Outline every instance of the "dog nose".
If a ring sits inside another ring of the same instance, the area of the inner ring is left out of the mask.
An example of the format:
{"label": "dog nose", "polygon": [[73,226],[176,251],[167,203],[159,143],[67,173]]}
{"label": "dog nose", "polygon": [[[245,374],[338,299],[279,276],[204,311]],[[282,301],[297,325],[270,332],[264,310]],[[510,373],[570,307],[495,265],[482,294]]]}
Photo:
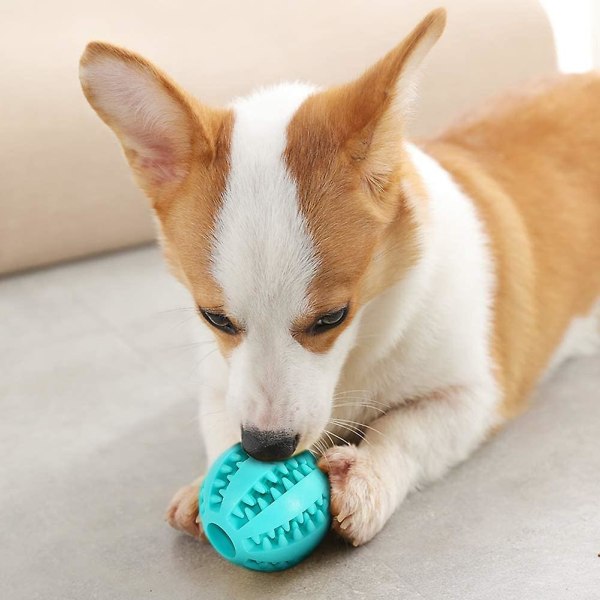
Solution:
{"label": "dog nose", "polygon": [[290,457],[294,452],[297,446],[300,436],[292,434],[286,431],[262,431],[252,427],[247,428],[241,427],[241,441],[243,449],[252,457],[258,460],[265,461],[271,461],[282,460]]}

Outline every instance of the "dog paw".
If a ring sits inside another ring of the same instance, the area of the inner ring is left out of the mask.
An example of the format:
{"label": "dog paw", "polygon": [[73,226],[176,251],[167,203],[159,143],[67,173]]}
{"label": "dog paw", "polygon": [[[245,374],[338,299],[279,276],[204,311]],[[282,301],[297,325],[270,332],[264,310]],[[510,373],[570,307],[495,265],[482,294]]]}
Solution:
{"label": "dog paw", "polygon": [[336,532],[355,546],[361,545],[372,539],[384,525],[389,515],[387,496],[384,484],[374,471],[369,455],[356,445],[335,446],[327,450],[319,462],[319,466],[329,477],[331,489],[331,498],[330,507],[333,518],[332,525]]}
{"label": "dog paw", "polygon": [[167,509],[165,518],[171,527],[181,531],[199,539],[205,539],[199,514],[198,501],[199,483],[195,483],[180,488],[173,497]]}

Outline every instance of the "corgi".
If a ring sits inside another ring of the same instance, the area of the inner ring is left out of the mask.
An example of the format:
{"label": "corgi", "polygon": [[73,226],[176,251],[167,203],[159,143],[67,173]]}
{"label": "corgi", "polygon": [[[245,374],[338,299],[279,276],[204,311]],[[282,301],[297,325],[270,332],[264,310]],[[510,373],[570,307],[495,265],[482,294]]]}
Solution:
{"label": "corgi", "polygon": [[[103,121],[116,132],[134,176],[151,201],[166,259],[176,277],[188,288],[198,312],[201,334],[216,345],[201,364],[201,428],[209,462],[239,440],[248,454],[260,460],[281,460],[307,449],[319,456],[319,466],[330,476],[333,528],[355,546],[375,537],[409,492],[437,479],[468,456],[504,423],[521,412],[535,383],[569,356],[597,349],[600,296],[600,76],[595,74],[564,76],[505,97],[429,139],[411,143],[404,131],[422,61],[444,31],[446,12],[440,8],[427,15],[401,43],[353,82],[324,90],[304,83],[278,84],[234,101],[228,108],[209,107],[195,99],[144,58],[106,43],[90,42],[81,58],[80,77],[85,97]],[[166,513],[169,524],[196,537],[202,537],[197,498],[202,477],[177,491]]]}

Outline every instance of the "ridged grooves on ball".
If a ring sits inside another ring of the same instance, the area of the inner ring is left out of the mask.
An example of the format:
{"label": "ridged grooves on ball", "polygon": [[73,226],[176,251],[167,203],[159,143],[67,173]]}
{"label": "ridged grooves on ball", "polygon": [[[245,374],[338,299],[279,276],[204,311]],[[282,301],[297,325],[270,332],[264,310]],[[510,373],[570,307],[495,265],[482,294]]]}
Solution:
{"label": "ridged grooves on ball", "polygon": [[[205,496],[208,496],[208,503],[211,511],[220,514],[219,519],[227,521],[232,536],[255,519],[275,502],[294,490],[298,484],[318,469],[312,457],[303,454],[277,463],[260,463],[260,468],[268,468],[255,482],[246,489],[240,499],[230,506],[226,515],[221,511],[231,485],[246,460],[251,460],[250,466],[259,464],[249,458],[239,447],[235,447],[222,457],[222,461],[216,472],[211,472],[213,479],[210,488],[202,491],[200,499],[201,515],[204,511]],[[240,548],[240,543],[248,557],[241,563],[239,559],[234,561],[253,569],[264,570],[279,570],[296,564],[299,560],[268,561],[261,558],[261,553],[286,548],[293,550],[297,544],[300,549],[302,544],[315,530],[325,531],[329,523],[328,501],[328,486],[325,486],[326,491],[292,517],[281,522],[275,527],[238,540],[238,555]]]}
{"label": "ridged grooves on ball", "polygon": [[224,496],[229,483],[242,465],[248,457],[244,457],[240,452],[233,452],[221,466],[219,472],[223,477],[217,479],[216,478],[211,490],[210,501],[211,508],[214,510],[218,510],[220,505],[223,501]]}

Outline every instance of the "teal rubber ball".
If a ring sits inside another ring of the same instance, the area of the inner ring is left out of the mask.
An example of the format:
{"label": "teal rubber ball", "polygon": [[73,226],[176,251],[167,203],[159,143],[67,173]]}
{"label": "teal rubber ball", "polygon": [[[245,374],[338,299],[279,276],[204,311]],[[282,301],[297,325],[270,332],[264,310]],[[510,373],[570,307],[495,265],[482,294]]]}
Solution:
{"label": "teal rubber ball", "polygon": [[317,467],[314,457],[307,451],[283,461],[264,462],[253,459],[237,444],[225,452],[216,460],[204,480],[199,493],[199,510],[204,531],[212,546],[225,558],[233,563],[250,569],[262,571],[278,571],[294,566],[306,557],[316,548],[327,532],[331,521],[329,508],[330,492],[328,479]]}

